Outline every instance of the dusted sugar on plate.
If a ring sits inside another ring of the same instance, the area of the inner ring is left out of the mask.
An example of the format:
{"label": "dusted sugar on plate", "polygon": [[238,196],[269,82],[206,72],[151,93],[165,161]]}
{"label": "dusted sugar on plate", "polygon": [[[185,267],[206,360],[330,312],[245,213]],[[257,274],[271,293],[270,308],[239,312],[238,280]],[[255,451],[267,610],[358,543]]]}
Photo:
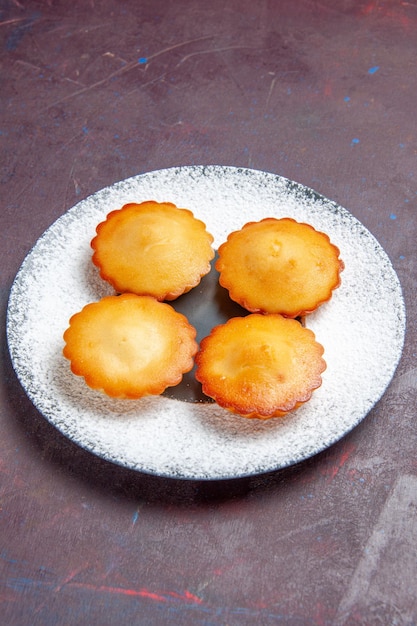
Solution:
{"label": "dusted sugar on plate", "polygon": [[327,368],[323,358],[324,348],[316,339],[314,333],[300,324],[297,320],[286,318],[279,314],[251,314],[245,317],[233,317],[224,324],[216,326],[207,337],[202,340],[199,351],[196,356],[196,377],[202,384],[203,392],[224,408],[248,418],[268,419],[285,415],[310,399],[312,394],[322,383],[321,373]]}
{"label": "dusted sugar on plate", "polygon": [[195,287],[210,270],[210,262],[214,257],[213,236],[207,232],[205,224],[194,216],[190,210],[176,207],[173,203],[165,202],[146,201],[141,203],[130,203],[108,214],[106,219],[97,226],[96,234],[91,243],[93,250],[93,263],[99,268],[101,277],[112,285],[118,293],[128,292],[140,295],[150,295],[159,300],[173,300]]}
{"label": "dusted sugar on plate", "polygon": [[63,351],[64,356],[70,361],[72,373],[84,377],[88,386],[102,391],[112,397],[136,399],[147,395],[159,395],[168,387],[179,384],[184,374],[192,369],[198,346],[195,340],[196,330],[183,315],[175,311],[170,304],[160,302],[150,296],[140,296],[132,294],[125,294],[118,296],[107,296],[96,302],[87,304],[82,310],[71,317],[68,327],[64,334],[65,345]]}
{"label": "dusted sugar on plate", "polygon": [[218,250],[219,257],[215,265],[220,274],[219,280],[221,285],[228,290],[232,299],[251,312],[276,313],[293,318],[309,314],[331,298],[334,289],[341,284],[340,274],[344,267],[344,263],[339,257],[340,251],[330,240],[327,234],[318,231],[308,224],[298,222],[291,218],[270,218],[247,223],[240,230],[232,232]]}

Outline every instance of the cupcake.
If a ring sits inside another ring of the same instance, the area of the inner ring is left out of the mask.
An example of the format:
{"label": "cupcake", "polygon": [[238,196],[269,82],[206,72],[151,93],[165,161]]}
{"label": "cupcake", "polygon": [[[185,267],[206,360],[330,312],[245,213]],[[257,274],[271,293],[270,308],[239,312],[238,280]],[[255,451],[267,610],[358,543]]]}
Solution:
{"label": "cupcake", "polygon": [[73,373],[84,378],[89,387],[103,391],[107,396],[122,398],[139,398],[143,396],[160,394],[168,387],[177,385],[182,379],[184,373],[192,369],[198,346],[195,340],[196,330],[183,315],[175,311],[170,304],[160,302],[149,296],[140,296],[133,294],[124,294],[119,296],[107,296],[96,302],[87,304],[82,310],[71,317],[68,327],[64,334],[65,345],[63,351],[64,356],[70,361],[70,366]]}
{"label": "cupcake", "polygon": [[199,220],[187,209],[179,208],[171,203],[160,203],[153,201],[147,201],[139,204],[131,203],[108,214],[106,220],[97,225],[96,234],[91,243],[93,250],[93,262],[99,269],[101,277],[112,285],[117,292],[122,293],[128,292],[140,295],[150,295],[159,300],[173,300],[197,285],[203,276],[210,271],[210,263],[214,256],[214,251],[212,247],[213,236],[207,232],[205,224]]}
{"label": "cupcake", "polygon": [[227,410],[249,418],[267,419],[282,416],[296,409],[311,398],[313,391],[322,385],[321,373],[327,368],[323,357],[324,349],[316,340],[314,333],[300,324],[297,320],[286,318],[279,314],[249,314],[248,316],[232,318],[225,323],[215,327],[208,336],[203,339],[196,357],[196,378],[202,385],[203,392]]}
{"label": "cupcake", "polygon": [[230,298],[251,312],[276,313],[292,318],[309,314],[331,298],[333,291],[340,283],[340,274],[344,267],[343,261],[339,257],[340,251],[330,240],[327,234],[318,231],[308,224],[298,222],[291,218],[266,218],[258,222],[249,222],[241,229],[230,234],[227,239],[219,248],[216,269],[220,272],[219,280],[221,285],[228,290]]}

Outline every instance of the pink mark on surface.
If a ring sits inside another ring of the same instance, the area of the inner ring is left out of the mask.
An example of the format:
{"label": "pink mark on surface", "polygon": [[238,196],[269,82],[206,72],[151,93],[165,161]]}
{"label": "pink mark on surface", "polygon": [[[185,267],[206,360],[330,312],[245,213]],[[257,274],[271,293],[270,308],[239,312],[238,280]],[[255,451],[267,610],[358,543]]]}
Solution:
{"label": "pink mark on surface", "polygon": [[383,18],[390,20],[391,23],[396,22],[405,30],[410,28],[415,20],[415,15],[413,20],[404,13],[407,8],[415,9],[415,4],[411,2],[401,2],[396,4],[392,7],[387,3],[382,3],[378,0],[371,0],[359,11],[366,17],[375,14]]}
{"label": "pink mark on surface", "polygon": [[330,467],[326,467],[323,473],[328,476],[333,480],[349,459],[352,454],[356,449],[354,445],[345,445],[340,455]]}
{"label": "pink mark on surface", "polygon": [[331,97],[333,92],[333,90],[332,83],[328,80],[327,80],[324,85],[324,96],[327,97]]}
{"label": "pink mark on surface", "polygon": [[170,591],[164,592],[166,591],[155,592],[145,588],[138,589],[134,589],[101,585],[96,585],[88,583],[84,583],[68,582],[67,587],[84,589],[85,590],[103,593],[115,594],[132,597],[140,597],[159,602],[166,602],[173,599],[192,604],[202,604],[203,602],[198,596],[186,590],[182,593]]}
{"label": "pink mark on surface", "polygon": [[78,574],[86,569],[86,566],[85,566],[78,568],[70,572],[66,577],[60,584],[56,586],[55,591],[59,591],[65,586],[75,579],[74,578],[78,575]]}

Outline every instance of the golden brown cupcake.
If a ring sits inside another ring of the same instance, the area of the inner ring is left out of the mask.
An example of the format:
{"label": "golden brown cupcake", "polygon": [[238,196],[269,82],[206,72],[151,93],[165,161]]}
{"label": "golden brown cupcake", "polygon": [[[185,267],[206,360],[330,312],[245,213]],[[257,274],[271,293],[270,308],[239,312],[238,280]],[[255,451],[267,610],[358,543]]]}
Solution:
{"label": "golden brown cupcake", "polygon": [[220,274],[220,284],[227,289],[232,299],[251,312],[279,313],[293,318],[311,313],[320,305],[330,299],[333,291],[340,283],[340,273],[345,266],[339,256],[340,252],[325,233],[315,230],[311,225],[298,222],[291,218],[266,218],[258,222],[247,223],[241,230],[231,233],[226,242],[220,246],[216,267]]}
{"label": "golden brown cupcake", "polygon": [[265,419],[282,416],[309,400],[314,390],[322,384],[321,374],[326,368],[326,363],[322,357],[324,349],[316,340],[313,332],[300,324],[297,320],[286,318],[278,314],[251,314],[245,317],[236,317],[214,328],[209,335],[202,340],[199,351],[196,356],[196,378],[201,382],[204,393],[224,408],[248,418]]}
{"label": "golden brown cupcake", "polygon": [[109,213],[106,219],[97,226],[97,234],[91,243],[93,250],[93,263],[99,267],[100,275],[113,286],[118,293],[129,292],[141,295],[150,295],[159,300],[172,300],[196,286],[204,275],[210,271],[210,262],[215,255],[212,247],[213,237],[207,232],[205,224],[194,217],[193,213],[187,209],[177,208],[173,203],[159,203],[152,200],[138,204],[131,203]]}
{"label": "golden brown cupcake", "polygon": [[159,395],[168,387],[176,385],[181,381],[184,373],[192,369],[198,345],[195,340],[196,330],[183,315],[175,311],[171,305],[160,302],[149,296],[139,296],[132,294],[124,294],[120,296],[107,296],[99,301],[86,305],[82,310],[71,317],[68,327],[64,334],[65,347],[62,354],[71,362],[71,369],[75,375],[82,376],[90,387],[104,391],[108,396],[124,398],[137,398],[147,395]]}

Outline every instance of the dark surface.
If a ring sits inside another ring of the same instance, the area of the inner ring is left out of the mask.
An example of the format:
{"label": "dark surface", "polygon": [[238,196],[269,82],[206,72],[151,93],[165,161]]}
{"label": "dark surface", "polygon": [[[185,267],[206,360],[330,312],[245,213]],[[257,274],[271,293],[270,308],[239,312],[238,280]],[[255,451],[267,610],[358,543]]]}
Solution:
{"label": "dark surface", "polygon": [[[88,624],[262,625],[417,624],[417,581],[416,338],[417,141],[416,104],[417,4],[411,1],[335,0],[229,0],[53,1],[3,0],[0,5],[1,66],[1,240],[0,253],[3,337],[0,436],[0,623],[14,626]],[[71,206],[102,187],[146,171],[187,164],[223,164],[267,170],[303,183],[346,207],[375,235],[389,256],[402,284],[407,310],[407,335],[402,359],[388,391],[359,427],[324,453],[285,471],[243,480],[208,483],[168,480],[132,473],[95,458],[66,440],[35,411],[16,379],[8,355],[4,331],[8,292],[22,260],[43,231]]]}

